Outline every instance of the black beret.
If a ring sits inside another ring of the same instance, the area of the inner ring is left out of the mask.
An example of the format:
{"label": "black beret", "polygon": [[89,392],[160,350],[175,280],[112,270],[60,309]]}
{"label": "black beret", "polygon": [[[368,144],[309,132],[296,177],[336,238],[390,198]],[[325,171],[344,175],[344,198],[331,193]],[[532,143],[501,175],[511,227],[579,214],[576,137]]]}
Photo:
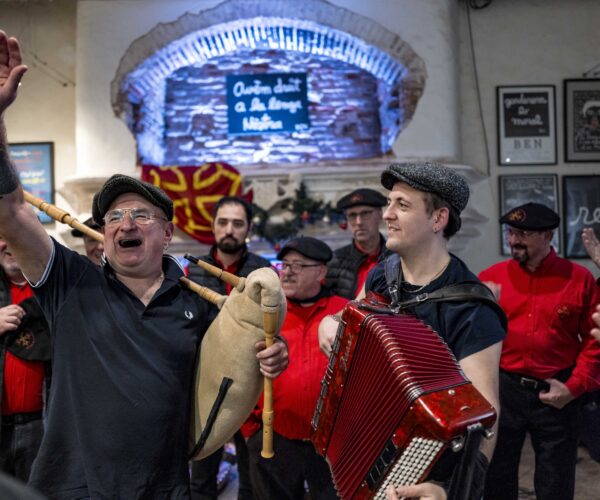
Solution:
{"label": "black beret", "polygon": [[135,193],[141,196],[155,206],[163,210],[169,221],[173,219],[173,203],[163,190],[151,184],[132,177],[120,174],[115,174],[108,179],[99,191],[94,196],[92,206],[92,214],[94,221],[103,226],[104,222],[103,218],[110,206],[117,197],[126,193]]}
{"label": "black beret", "polygon": [[550,230],[557,228],[560,222],[560,218],[558,214],[551,209],[542,204],[530,202],[514,208],[502,216],[499,220],[500,224],[507,224],[518,229],[539,231]]}
{"label": "black beret", "polygon": [[362,205],[366,206],[381,207],[387,205],[387,199],[379,192],[375,190],[367,188],[361,188],[355,190],[341,198],[337,203],[337,209],[344,210],[356,206]]}
{"label": "black beret", "polygon": [[302,237],[294,238],[286,242],[277,255],[277,260],[282,260],[286,253],[291,250],[296,251],[306,257],[317,261],[321,261],[325,263],[329,262],[333,256],[332,251],[328,245],[321,240],[311,237],[300,236]]}
{"label": "black beret", "polygon": [[[92,217],[91,217],[82,223],[94,230],[98,230],[102,227],[94,221]],[[70,234],[74,237],[83,237],[84,235],[81,231],[77,229],[73,229]]]}
{"label": "black beret", "polygon": [[469,189],[465,180],[451,168],[435,162],[423,161],[425,162],[392,164],[382,173],[381,182],[386,189],[391,190],[396,182],[403,182],[420,191],[437,194],[460,214],[467,204],[469,197]]}

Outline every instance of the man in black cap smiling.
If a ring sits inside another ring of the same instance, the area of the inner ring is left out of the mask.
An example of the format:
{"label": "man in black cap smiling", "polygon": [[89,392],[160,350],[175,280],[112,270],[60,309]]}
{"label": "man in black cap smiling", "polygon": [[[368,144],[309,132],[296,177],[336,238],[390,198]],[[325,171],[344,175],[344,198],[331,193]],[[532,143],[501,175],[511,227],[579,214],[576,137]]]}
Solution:
{"label": "man in black cap smiling", "polygon": [[337,208],[343,211],[352,234],[353,238],[351,243],[335,250],[333,254],[333,258],[329,264],[325,283],[335,294],[351,299],[355,298],[363,288],[368,273],[377,263],[385,253],[385,240],[379,230],[382,219],[382,209],[387,203],[387,199],[376,190],[365,188],[355,190],[341,198],[337,204]]}
{"label": "man in black cap smiling", "polygon": [[[101,261],[104,250],[104,246],[103,242],[95,239],[77,229],[73,229],[71,232],[72,236],[78,238],[82,238],[84,243],[84,248],[87,256],[95,265],[101,265]],[[83,223],[87,226],[97,231],[101,229],[101,226],[90,217]]]}
{"label": "man in black cap smiling", "polygon": [[[393,253],[373,269],[367,278],[366,291],[373,291],[383,295],[395,302],[401,302],[423,296],[454,283],[478,281],[462,261],[448,252],[447,241],[461,226],[460,214],[468,202],[469,190],[465,181],[453,169],[434,162],[392,164],[382,173],[381,182],[388,191],[389,204],[382,215],[388,226],[387,248]],[[486,302],[476,297],[462,302],[429,302],[425,300],[408,310],[437,332],[453,352],[465,374],[488,401],[498,410],[497,374],[501,343],[505,333],[498,312]],[[435,499],[446,499],[451,472],[454,468],[456,458],[450,451],[429,474],[427,482],[414,486],[398,486],[387,491],[388,498],[395,499],[402,497],[425,497]],[[494,440],[484,440],[478,456],[471,489],[472,499],[480,497],[488,461],[493,451]],[[327,345],[334,337],[325,338],[331,331],[325,320],[320,330],[321,347],[328,353]]]}
{"label": "man in black cap smiling", "polygon": [[325,372],[327,360],[319,351],[318,340],[318,325],[324,316],[336,313],[343,308],[348,300],[334,295],[321,285],[333,253],[326,243],[311,237],[300,237],[287,241],[276,257],[282,261],[280,276],[282,287],[287,299],[287,313],[281,332],[288,343],[291,365],[273,382],[274,435],[274,457],[269,460],[260,459],[260,441],[261,405],[241,430],[248,437],[248,447],[250,454],[250,472],[255,494],[261,500],[281,499],[298,500],[305,498],[304,483],[308,484],[311,498],[321,500],[337,499],[328,466],[324,459],[316,453],[310,441],[311,421],[321,386],[321,380]]}
{"label": "man in black cap smiling", "polygon": [[[17,173],[8,153],[3,113],[16,98],[19,82],[27,69],[22,63],[18,41],[0,32],[0,230],[24,275],[31,284],[51,327],[53,383],[50,392],[44,437],[29,479],[29,483],[51,498],[189,499],[188,453],[189,447],[192,383],[198,345],[217,311],[214,306],[179,283],[183,272],[176,259],[164,253],[173,235],[173,203],[160,188],[125,175],[115,175],[108,179],[93,200],[93,217],[104,233],[106,263],[101,267],[61,245],[49,236],[25,201]],[[287,350],[283,342],[277,340],[273,346],[256,353],[262,374],[276,376],[287,364]],[[261,306],[247,288],[240,294],[248,313],[262,317]],[[280,287],[262,288],[258,279],[260,291],[277,296]]]}
{"label": "man in black cap smiling", "polygon": [[537,203],[528,203],[512,209],[500,218],[500,223],[506,225],[506,236],[513,258],[494,265],[480,273],[479,278],[494,290],[508,318],[508,333],[503,345],[500,363],[500,386],[501,410],[498,441],[486,482],[485,499],[514,500],[518,495],[518,472],[521,450],[526,434],[530,434],[536,456],[535,491],[537,500],[565,500],[573,498],[577,455],[579,406],[582,394],[600,387],[600,347],[590,334],[593,327],[591,316],[598,301],[596,283],[588,270],[556,255],[551,243],[554,230],[559,226],[560,218],[552,209]]}

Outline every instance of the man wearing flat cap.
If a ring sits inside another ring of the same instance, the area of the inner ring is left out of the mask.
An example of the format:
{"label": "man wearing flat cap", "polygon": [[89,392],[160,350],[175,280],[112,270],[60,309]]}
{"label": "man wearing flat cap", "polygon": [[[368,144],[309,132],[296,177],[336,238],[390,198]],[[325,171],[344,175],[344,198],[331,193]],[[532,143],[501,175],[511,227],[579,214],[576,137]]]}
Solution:
{"label": "man wearing flat cap", "polygon": [[331,261],[328,266],[328,272],[324,283],[336,294],[351,299],[355,298],[363,288],[367,276],[369,272],[386,253],[385,240],[379,230],[382,219],[382,209],[387,203],[387,199],[378,191],[366,188],[355,190],[341,198],[337,204],[337,209],[342,210],[345,216],[353,238],[351,243],[335,250]]}
{"label": "man wearing flat cap", "polygon": [[[213,318],[223,318],[213,305],[179,283],[183,273],[175,258],[163,254],[173,235],[173,204],[163,191],[152,185],[124,175],[115,175],[108,179],[93,200],[93,218],[103,229],[106,261],[102,267],[61,245],[49,236],[25,200],[16,170],[8,154],[3,113],[16,98],[19,81],[27,69],[22,63],[18,41],[0,32],[0,231],[34,292],[51,326],[53,383],[50,392],[43,439],[28,482],[50,498],[189,499],[188,452],[189,448],[192,382],[199,343]],[[276,376],[287,364],[287,348],[278,340],[273,346],[256,354],[261,371],[268,376]],[[241,297],[247,307],[262,317],[261,308],[247,291],[248,283]]]}
{"label": "man wearing flat cap", "polygon": [[[381,178],[382,185],[388,190],[389,203],[383,214],[388,230],[387,248],[393,253],[374,268],[367,277],[366,292],[373,291],[385,296],[395,304],[420,297],[455,283],[479,281],[461,260],[447,251],[447,240],[461,228],[460,214],[467,204],[469,189],[464,179],[452,169],[434,162],[393,164],[384,171]],[[505,333],[499,312],[487,302],[475,297],[461,302],[421,302],[407,310],[435,330],[448,345],[465,374],[484,397],[498,410],[497,374],[501,343]],[[418,485],[390,487],[386,492],[389,499],[405,497],[425,497],[446,500],[452,471],[457,463],[457,455],[450,452],[432,470],[426,482]],[[494,443],[493,439],[483,441],[476,461],[470,498],[480,498],[488,461],[492,454]],[[327,334],[336,331],[327,327],[327,319],[320,328],[320,342],[323,350],[328,354],[333,337]]]}
{"label": "man wearing flat cap", "polygon": [[508,318],[508,329],[500,360],[500,388],[501,408],[498,441],[487,479],[485,499],[512,500],[518,497],[518,472],[521,450],[526,434],[530,434],[536,457],[535,490],[537,500],[564,500],[573,499],[577,453],[579,409],[582,395],[600,387],[600,346],[589,333],[593,327],[591,316],[598,301],[596,282],[588,270],[557,255],[551,244],[553,232],[559,226],[560,218],[552,209],[537,203],[528,203],[512,209],[499,219],[506,227],[506,236],[513,258],[494,265],[480,273],[479,278],[494,290]]}
{"label": "man wearing flat cap", "polygon": [[[84,248],[87,256],[95,265],[101,265],[101,261],[104,251],[104,246],[103,242],[95,239],[77,229],[73,229],[71,232],[72,236],[78,238],[82,238],[84,243]],[[97,231],[101,229],[101,226],[90,217],[83,223],[88,227]]]}
{"label": "man wearing flat cap", "polygon": [[305,497],[304,483],[308,484],[311,498],[320,500],[337,499],[328,466],[324,459],[316,453],[310,440],[311,420],[321,387],[321,380],[325,372],[327,360],[319,351],[318,338],[318,326],[323,317],[336,313],[344,307],[348,300],[332,294],[330,290],[321,285],[327,270],[327,264],[332,258],[331,249],[323,241],[310,237],[300,237],[287,241],[276,257],[281,260],[280,278],[287,301],[287,313],[281,332],[288,343],[290,363],[284,373],[273,382],[274,434],[274,457],[269,460],[260,459],[260,428],[262,403],[242,429],[248,440],[250,456],[250,470],[255,496],[262,500],[280,499],[301,500]]}

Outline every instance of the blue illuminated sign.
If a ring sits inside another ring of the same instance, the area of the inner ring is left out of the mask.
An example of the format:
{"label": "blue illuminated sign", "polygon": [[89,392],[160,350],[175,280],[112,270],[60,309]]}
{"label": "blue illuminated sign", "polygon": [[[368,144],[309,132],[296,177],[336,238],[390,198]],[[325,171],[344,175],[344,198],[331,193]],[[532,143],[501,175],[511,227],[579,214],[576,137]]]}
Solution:
{"label": "blue illuminated sign", "polygon": [[229,75],[226,82],[227,92],[228,120],[228,134],[257,134],[290,132],[299,132],[308,130],[310,123],[308,114],[307,81],[306,73],[272,73],[268,74]]}

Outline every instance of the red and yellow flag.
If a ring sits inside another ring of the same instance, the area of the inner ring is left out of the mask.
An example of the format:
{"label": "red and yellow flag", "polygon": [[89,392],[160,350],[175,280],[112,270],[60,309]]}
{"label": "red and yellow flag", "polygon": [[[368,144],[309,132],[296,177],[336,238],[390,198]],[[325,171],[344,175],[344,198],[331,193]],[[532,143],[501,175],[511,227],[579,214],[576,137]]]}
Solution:
{"label": "red and yellow flag", "polygon": [[223,162],[210,162],[198,167],[194,166],[160,166],[143,165],[141,179],[163,189],[174,202],[174,224],[183,231],[195,239],[206,244],[213,244],[214,240],[211,228],[213,206],[222,196],[241,196],[251,203],[252,199],[252,191],[242,194],[243,182],[241,174],[232,166]]}

